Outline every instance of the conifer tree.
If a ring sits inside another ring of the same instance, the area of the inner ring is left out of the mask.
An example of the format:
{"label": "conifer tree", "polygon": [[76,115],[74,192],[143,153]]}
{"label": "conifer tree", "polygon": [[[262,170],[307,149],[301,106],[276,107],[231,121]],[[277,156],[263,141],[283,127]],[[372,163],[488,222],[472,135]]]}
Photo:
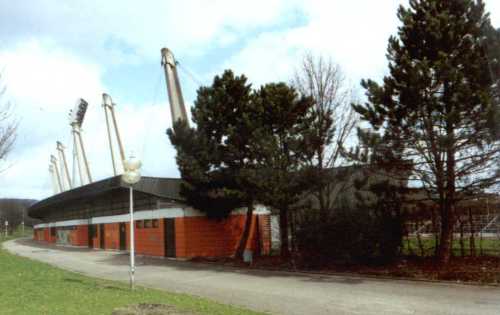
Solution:
{"label": "conifer tree", "polygon": [[307,140],[315,125],[310,122],[316,118],[311,110],[314,104],[311,98],[299,96],[295,90],[283,83],[268,84],[256,91],[250,87],[245,76],[236,76],[228,70],[221,76],[215,76],[212,86],[200,88],[192,111],[195,128],[188,128],[186,123],[179,122],[168,132],[171,142],[177,150],[177,162],[184,182],[181,189],[181,193],[190,205],[205,212],[210,217],[224,217],[237,207],[247,206],[247,218],[236,256],[241,257],[249,236],[250,221],[255,203],[260,202],[279,211],[282,246],[282,254],[286,256],[288,252],[288,214],[295,206],[301,194],[309,188],[304,183],[304,178],[299,172],[310,150]]}
{"label": "conifer tree", "polygon": [[259,176],[256,152],[253,145],[258,140],[259,132],[256,105],[252,89],[245,76],[235,76],[232,71],[227,70],[220,76],[216,76],[211,86],[201,87],[198,91],[192,115],[196,128],[189,129],[185,124],[179,123],[174,127],[175,132],[169,129],[168,133],[172,143],[177,148],[177,162],[185,183],[181,192],[186,198],[188,203],[215,216],[220,216],[228,213],[238,205],[245,205],[247,209],[244,229],[235,256],[241,258],[249,237],[251,220],[258,191]]}
{"label": "conifer tree", "polygon": [[300,199],[309,187],[302,171],[310,150],[308,146],[308,136],[313,132],[315,116],[312,110],[314,105],[312,98],[299,96],[295,89],[283,83],[271,83],[260,88],[256,93],[256,100],[259,104],[260,135],[254,145],[258,156],[261,172],[259,188],[259,200],[275,209],[279,212],[280,225],[281,255],[285,257],[289,255],[289,215],[298,205]]}
{"label": "conifer tree", "polygon": [[398,11],[398,17],[402,23],[398,30],[398,36],[390,37],[388,47],[389,73],[380,85],[372,80],[362,80],[362,86],[366,89],[367,103],[353,106],[363,120],[371,125],[372,131],[358,130],[364,143],[378,146],[378,162],[395,165],[400,163],[404,165],[410,164],[415,183],[422,185],[431,200],[435,201],[440,213],[440,238],[438,256],[440,263],[447,263],[450,258],[456,205],[461,199],[498,183],[499,178],[500,150],[497,131],[499,110],[496,91],[500,69],[498,63],[492,62],[484,31],[491,26],[482,0],[411,0],[408,8],[401,6]]}

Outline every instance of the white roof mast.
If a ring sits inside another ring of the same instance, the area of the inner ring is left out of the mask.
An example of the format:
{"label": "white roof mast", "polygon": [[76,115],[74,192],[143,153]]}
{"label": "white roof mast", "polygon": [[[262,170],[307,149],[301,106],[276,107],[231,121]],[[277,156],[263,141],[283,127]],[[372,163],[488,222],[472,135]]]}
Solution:
{"label": "white roof mast", "polygon": [[161,51],[162,58],[161,65],[163,66],[165,73],[168,94],[171,112],[172,122],[172,126],[179,120],[183,120],[189,125],[188,121],[180,84],[178,76],[176,67],[177,63],[171,51],[167,48],[163,48]]}
{"label": "white roof mast", "polygon": [[49,173],[51,178],[54,195],[59,193],[61,192],[60,189],[59,183],[54,170],[54,165],[51,160],[51,162],[49,165]]}
{"label": "white roof mast", "polygon": [[64,151],[65,147],[60,141],[56,141],[56,148],[58,152],[59,158],[61,162],[60,166],[61,170],[61,183],[64,190],[69,190],[73,188],[71,179],[69,173],[69,169],[67,163],[66,157]]}
{"label": "white roof mast", "polygon": [[62,184],[61,178],[59,172],[59,168],[57,158],[53,155],[50,156],[50,161],[49,172],[51,172],[51,174],[55,174],[55,181],[57,184],[57,192],[63,192],[64,190]]}
{"label": "white roof mast", "polygon": [[[102,94],[103,101],[102,105],[104,109],[108,136],[108,140],[110,149],[114,176],[121,174],[124,169],[125,153],[123,145],[117,124],[114,107],[116,105],[108,94],[104,93]],[[115,137],[118,147],[119,155],[121,163],[119,164],[123,167],[120,170],[115,159],[115,155],[113,147],[112,134],[114,130]],[[113,128],[109,125],[112,124]],[[111,115],[111,123],[110,121],[110,117]]]}

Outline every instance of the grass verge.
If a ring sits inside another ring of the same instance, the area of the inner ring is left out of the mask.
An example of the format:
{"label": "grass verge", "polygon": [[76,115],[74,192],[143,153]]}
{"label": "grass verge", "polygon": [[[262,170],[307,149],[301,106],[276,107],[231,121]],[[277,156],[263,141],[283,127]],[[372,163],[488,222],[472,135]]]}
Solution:
{"label": "grass verge", "polygon": [[[0,248],[0,311],[1,315],[38,314],[56,315],[87,314],[110,314],[116,308],[139,303],[166,304],[174,306],[180,310],[190,311],[199,314],[263,314],[231,306],[218,303],[205,299],[182,294],[176,294],[138,287],[135,291],[130,291],[125,283],[90,278],[81,275],[56,268],[44,263],[13,255]],[[0,237],[0,245],[7,239]]]}
{"label": "grass verge", "polygon": [[[414,255],[423,257],[426,256],[434,256],[436,244],[434,237],[421,239],[421,248],[416,237],[408,237],[403,240],[402,254],[407,255]],[[476,255],[500,256],[500,239],[496,238],[482,238],[476,237],[475,242],[475,251]],[[453,255],[457,257],[461,256],[460,241],[456,238],[454,238],[452,243]],[[470,243],[468,238],[464,238],[464,247],[465,255],[470,256]]]}

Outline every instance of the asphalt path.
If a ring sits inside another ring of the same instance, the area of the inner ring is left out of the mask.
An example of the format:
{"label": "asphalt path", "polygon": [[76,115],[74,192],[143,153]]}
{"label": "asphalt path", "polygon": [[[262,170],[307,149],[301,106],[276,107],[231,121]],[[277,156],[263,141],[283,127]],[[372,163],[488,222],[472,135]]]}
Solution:
{"label": "asphalt path", "polygon": [[[170,291],[200,296],[223,303],[236,305],[273,314],[407,314],[500,315],[500,287],[483,286],[396,280],[387,280],[347,276],[333,276],[299,273],[251,270],[207,264],[156,258],[137,257],[136,281],[138,285]],[[42,245],[30,240],[23,239],[5,242],[3,246],[10,252],[72,271],[95,277],[113,280],[129,281],[128,254],[117,252],[62,247],[51,245]]]}

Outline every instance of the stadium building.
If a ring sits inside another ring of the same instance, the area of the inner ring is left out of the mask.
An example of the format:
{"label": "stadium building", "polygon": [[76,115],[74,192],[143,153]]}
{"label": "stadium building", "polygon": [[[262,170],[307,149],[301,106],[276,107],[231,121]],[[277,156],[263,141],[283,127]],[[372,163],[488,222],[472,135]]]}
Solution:
{"label": "stadium building", "polygon": [[[103,94],[103,102],[114,177],[93,182],[83,143],[81,128],[88,104],[85,100],[81,99],[70,113],[70,123],[73,139],[73,175],[71,177],[64,152],[64,145],[58,141],[57,145],[58,157],[51,155],[49,169],[54,190],[54,195],[31,206],[28,211],[32,218],[40,219],[43,223],[35,226],[34,235],[35,240],[69,246],[76,246],[110,250],[128,250],[130,245],[129,186],[122,181],[121,170],[127,170],[123,144],[115,118],[115,104],[108,94]],[[246,220],[246,211],[233,211],[227,218],[218,220],[210,219],[203,213],[190,207],[184,202],[179,193],[181,183],[180,179],[149,177],[143,177],[134,187],[134,224],[135,246],[137,254],[180,258],[205,257],[226,257],[234,255],[242,234]],[[176,68],[177,63],[170,50],[165,48],[161,50],[162,64],[165,74],[171,113],[172,125],[179,120],[189,123]],[[269,254],[271,247],[270,213],[264,207],[257,207],[251,219],[250,236],[245,248],[257,254]],[[118,154],[114,153],[114,143],[118,145]]]}
{"label": "stadium building", "polygon": [[[137,254],[143,255],[182,258],[205,257],[228,257],[234,255],[241,236],[246,218],[245,211],[233,211],[227,218],[218,220],[210,219],[204,214],[187,206],[179,195],[181,179],[143,177],[134,188],[135,245]],[[29,208],[29,215],[45,222],[34,227],[34,239],[60,245],[86,247],[97,249],[125,251],[129,249],[129,187],[122,182],[120,175],[73,189],[53,196],[36,203]],[[254,253],[269,254],[271,246],[270,217],[269,211],[262,207],[257,207],[251,220],[250,236],[246,248]]]}

